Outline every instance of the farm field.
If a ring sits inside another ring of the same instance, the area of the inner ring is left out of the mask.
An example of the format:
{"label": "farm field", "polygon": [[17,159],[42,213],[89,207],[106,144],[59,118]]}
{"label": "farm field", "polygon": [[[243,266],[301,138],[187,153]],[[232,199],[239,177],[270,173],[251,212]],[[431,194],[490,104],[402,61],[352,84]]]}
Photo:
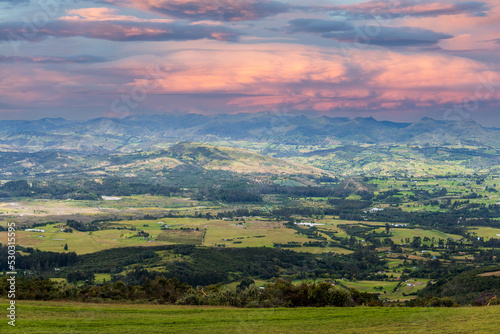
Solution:
{"label": "farm field", "polygon": [[493,238],[499,238],[500,236],[500,230],[499,228],[481,227],[474,227],[472,228],[468,228],[469,232],[474,233],[478,237],[483,238],[486,240]]}
{"label": "farm field", "polygon": [[360,291],[375,293],[380,293],[380,299],[384,299],[396,301],[397,300],[401,301],[411,299],[420,290],[426,287],[426,284],[431,280],[427,279],[412,279],[401,283],[400,287],[396,291],[392,291],[397,287],[399,281],[356,281],[342,280],[341,283],[350,288],[354,288]]}
{"label": "farm field", "polygon": [[[412,229],[400,228],[391,228],[392,235],[391,240],[395,243],[401,243],[401,240],[405,240],[407,238],[411,239],[414,237],[419,237],[423,240],[425,238],[431,239],[431,241],[422,241],[430,246],[431,242],[436,244],[439,239],[443,239],[445,240],[449,238],[456,240],[462,239],[462,237],[458,235],[455,235],[435,230]],[[382,227],[375,232],[383,232],[384,230]]]}
{"label": "farm field", "polygon": [[[113,248],[131,246],[145,246],[159,244],[170,244],[169,242],[157,241],[148,243],[144,237],[137,236],[138,232],[124,229],[108,229],[97,231],[84,232],[74,231],[70,233],[61,232],[60,228],[56,228],[57,224],[50,224],[39,228],[46,232],[18,231],[16,234],[17,244],[24,247],[32,247],[44,251],[48,251],[63,252],[65,244],[69,245],[67,251],[83,254],[95,252],[106,249]],[[5,243],[7,239],[7,232],[0,232],[0,243]],[[161,231],[159,226],[153,236],[156,237]]]}
{"label": "farm field", "polygon": [[[30,333],[189,333],[333,333],[414,333],[493,333],[500,327],[500,319],[498,318],[499,306],[484,307],[438,308],[351,308],[241,309],[221,307],[203,307],[146,305],[92,304],[57,302],[19,301],[16,309],[18,317],[15,330],[2,323],[2,332],[9,333],[19,332]],[[8,303],[2,299],[0,306],[4,310]]]}
{"label": "farm field", "polygon": [[55,220],[59,218],[80,220],[82,219],[89,220],[98,219],[102,217],[117,216],[127,219],[131,219],[148,214],[159,214],[173,212],[177,212],[190,213],[202,209],[211,209],[202,203],[187,198],[144,195],[132,195],[134,196],[110,197],[104,197],[108,199],[98,201],[82,200],[78,201],[69,199],[67,200],[53,200],[24,198],[19,201],[10,201],[0,202],[0,225],[5,226],[7,220],[14,220],[20,224]]}
{"label": "farm field", "polygon": [[[16,236],[18,245],[25,247],[31,247],[44,251],[64,252],[65,244],[69,245],[67,251],[83,254],[92,253],[106,249],[131,246],[150,246],[174,244],[191,244],[212,247],[273,247],[275,243],[285,244],[289,242],[304,243],[311,241],[307,236],[285,226],[284,222],[267,220],[259,218],[240,220],[212,219],[185,217],[166,217],[155,219],[129,219],[114,221],[105,221],[102,230],[83,232],[74,230],[71,234],[62,231],[63,224],[48,224],[40,228],[46,232],[18,231]],[[445,239],[461,240],[461,236],[434,230],[425,230],[417,228],[411,228],[391,227],[391,239],[394,243],[399,244],[415,237],[421,237],[423,245],[437,244],[439,239]],[[316,223],[319,231],[334,231],[336,237],[346,238],[350,237],[342,227],[344,225],[376,226],[374,231],[379,233],[385,230],[384,223],[378,222],[343,220],[333,216],[326,216],[321,218],[306,219],[305,222]],[[332,252],[342,254],[349,254],[354,251],[339,247],[296,247],[290,249],[300,252],[306,252],[315,254]],[[484,227],[475,227],[468,230],[485,239],[493,237],[500,233],[500,229]],[[127,199],[141,203],[149,198],[142,196]],[[7,232],[0,232],[0,243],[6,243]],[[83,205],[84,203],[65,202],[69,207]],[[394,271],[389,273],[399,278],[399,273]],[[328,240],[332,239],[324,233],[319,233]],[[15,203],[24,208],[28,203]],[[115,204],[119,201],[108,201]],[[1,225],[7,225],[5,220]]]}
{"label": "farm field", "polygon": [[[239,221],[217,219],[193,218],[167,218],[140,220],[124,220],[103,222],[104,226],[102,230],[85,232],[75,231],[68,233],[61,231],[66,224],[48,224],[36,229],[45,232],[29,231],[18,231],[16,236],[18,245],[25,247],[32,247],[44,251],[63,252],[65,244],[69,245],[67,251],[73,251],[79,254],[85,254],[111,248],[134,246],[149,246],[180,243],[207,246],[246,247],[272,247],[276,243],[285,244],[289,242],[296,242],[305,243],[311,240],[292,229],[285,227],[283,222],[258,219]],[[314,220],[322,225],[318,227],[335,230],[337,236],[348,237],[344,230],[336,226],[340,224],[359,224],[356,222],[328,219]],[[352,251],[337,247],[303,247],[297,251],[316,253],[329,252],[337,252],[343,254],[351,253]],[[0,243],[6,243],[7,237],[7,232],[0,232]],[[141,230],[148,235],[141,234]]]}
{"label": "farm field", "polygon": [[339,247],[299,247],[295,248],[290,248],[297,252],[305,252],[315,254],[333,252],[331,253],[342,254],[352,254],[354,251],[347,249]]}
{"label": "farm field", "polygon": [[[74,252],[91,263],[81,267],[76,264],[67,267],[65,262],[39,261],[25,269],[28,274],[38,264],[52,280],[82,287],[86,281],[84,274],[92,272],[88,279],[97,284],[119,280],[138,285],[139,279],[157,273],[175,273],[194,286],[204,282],[198,278],[214,274],[213,283],[220,283],[233,289],[247,277],[261,285],[272,282],[272,278],[281,276],[291,280],[332,280],[361,291],[378,294],[381,300],[404,301],[422,295],[429,281],[435,282],[455,265],[475,266],[479,259],[491,265],[497,262],[495,239],[500,233],[498,222],[499,207],[491,204],[500,201],[494,190],[499,180],[495,175],[471,177],[466,176],[437,178],[409,176],[350,179],[341,183],[325,176],[326,189],[310,187],[262,188],[261,201],[227,202],[209,193],[179,192],[174,196],[130,195],[103,196],[94,200],[12,198],[0,203],[0,244],[7,244],[7,223],[16,222],[16,244],[21,255],[28,257],[37,251],[62,253]],[[262,261],[260,256],[244,258],[249,264],[231,263],[230,257],[223,257],[231,266],[216,269],[217,263],[201,268],[201,263],[209,263],[210,258],[197,257],[215,251],[225,250],[249,254],[263,248],[267,251],[288,254],[291,262],[281,263],[280,254]],[[116,269],[112,261],[102,268],[91,262],[92,254],[101,251],[116,261],[131,256]],[[141,255],[136,258],[126,250],[122,255],[119,249],[125,247],[170,246],[156,251],[144,249],[145,258]],[[276,185],[286,181],[282,176],[272,179]],[[492,218],[482,222],[477,212]],[[82,271],[79,279],[65,279]],[[467,223],[459,224],[462,215],[469,218]],[[444,213],[453,214],[452,219],[444,219]],[[56,257],[52,254],[41,254],[47,257]],[[194,249],[197,256],[189,255]],[[234,196],[244,196],[236,191]]]}

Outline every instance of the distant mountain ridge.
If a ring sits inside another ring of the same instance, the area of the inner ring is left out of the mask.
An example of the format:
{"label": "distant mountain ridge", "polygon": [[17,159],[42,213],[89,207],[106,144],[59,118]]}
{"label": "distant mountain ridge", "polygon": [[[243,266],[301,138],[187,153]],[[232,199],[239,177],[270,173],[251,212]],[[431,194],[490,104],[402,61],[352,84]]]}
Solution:
{"label": "distant mountain ridge", "polygon": [[164,148],[180,141],[211,142],[228,141],[247,141],[294,145],[320,145],[332,143],[345,144],[390,144],[394,143],[413,144],[478,144],[500,148],[500,129],[486,128],[470,119],[461,121],[441,121],[428,118],[412,123],[401,123],[386,121],[378,121],[371,117],[366,118],[326,117],[312,117],[301,115],[287,115],[262,112],[254,114],[208,115],[189,114],[135,115],[123,118],[98,118],[85,121],[72,121],[61,118],[47,118],[31,121],[0,121],[0,150],[28,152],[51,150],[59,150],[92,153],[129,152]]}

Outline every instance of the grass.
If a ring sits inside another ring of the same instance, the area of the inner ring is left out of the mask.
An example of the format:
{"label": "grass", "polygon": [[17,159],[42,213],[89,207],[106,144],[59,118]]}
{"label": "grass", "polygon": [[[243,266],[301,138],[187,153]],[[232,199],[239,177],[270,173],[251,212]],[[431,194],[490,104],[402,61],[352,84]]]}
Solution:
{"label": "grass", "polygon": [[96,273],[95,276],[95,282],[98,283],[103,283],[104,281],[109,282],[111,281],[111,274],[103,273]]}
{"label": "grass", "polygon": [[194,230],[165,230],[158,235],[157,240],[159,241],[163,241],[175,243],[191,244],[196,245],[201,245],[203,241],[203,236],[205,232],[203,229],[198,231]]}
{"label": "grass", "polygon": [[[16,240],[18,245],[29,247],[34,247],[44,251],[63,252],[65,243],[68,245],[68,251],[73,251],[79,254],[85,254],[99,251],[105,249],[138,245],[145,246],[153,245],[155,243],[149,243],[141,237],[135,237],[138,231],[120,230],[113,229],[89,232],[84,232],[74,231],[73,233],[53,232],[48,229],[45,233],[20,231],[16,233]],[[5,243],[8,232],[0,232],[0,243]],[[161,232],[159,227],[155,236]]]}
{"label": "grass", "polygon": [[213,246],[219,244],[225,244],[229,247],[272,247],[274,243],[286,243],[290,241],[304,242],[311,241],[307,237],[298,235],[295,230],[284,228],[283,222],[265,221],[251,220],[246,222],[242,226],[242,222],[230,221],[214,221],[206,222],[207,228],[204,245],[207,246]]}
{"label": "grass", "polygon": [[487,240],[491,238],[499,238],[500,236],[500,229],[496,228],[486,227],[470,227],[472,228],[468,228],[469,232],[474,233],[479,237],[483,238]]}
{"label": "grass", "polygon": [[338,247],[298,247],[294,248],[285,248],[298,252],[303,252],[315,254],[333,252],[333,253],[342,254],[350,254],[354,252],[354,251]]}
{"label": "grass", "polygon": [[389,293],[383,296],[392,300],[407,300],[415,297],[408,294],[415,293],[425,288],[427,283],[430,279],[422,279],[412,279],[407,282],[403,282],[397,291],[393,293]]}
{"label": "grass", "polygon": [[[347,287],[354,288],[360,291],[364,291],[374,293],[381,291],[385,291],[389,292],[393,290],[399,282],[393,281],[350,281],[342,280],[341,283]],[[382,287],[382,290],[377,289],[375,288]]]}
{"label": "grass", "polygon": [[[99,231],[66,233],[61,231],[62,224],[49,224],[42,227],[46,232],[36,232],[18,231],[16,235],[17,239],[17,244],[26,247],[33,247],[45,251],[64,252],[64,244],[68,244],[68,251],[73,251],[79,254],[86,254],[112,248],[132,246],[149,246],[161,244],[179,243],[212,246],[223,244],[227,247],[273,247],[274,243],[286,244],[291,241],[303,243],[312,240],[292,229],[286,228],[282,222],[262,219],[252,219],[243,221],[197,218],[164,218],[149,220],[126,220],[106,222],[107,228]],[[349,237],[344,230],[338,228],[338,224],[359,224],[359,222],[334,219],[331,215],[322,219],[310,220],[324,225],[318,226],[319,229],[332,230],[340,237]],[[352,252],[342,248],[331,247],[325,248],[304,247],[293,249],[297,251],[315,253],[332,252],[344,254],[348,254]],[[7,238],[7,232],[0,232],[0,243],[5,243]],[[140,230],[149,234],[149,239],[137,235]],[[364,222],[368,224],[382,226],[381,223],[371,222]],[[162,230],[163,223],[169,230]],[[199,231],[189,231],[185,228],[194,229]]]}
{"label": "grass", "polygon": [[[16,328],[11,328],[7,324],[7,318],[2,325],[2,332],[11,333],[18,332],[29,333],[196,333],[364,333],[493,333],[500,327],[499,306],[476,308],[367,308],[363,307],[351,308],[241,309],[218,307],[186,307],[176,306],[105,304],[91,304],[58,302],[18,301]],[[0,308],[4,310],[7,306],[7,301],[0,301]]]}
{"label": "grass", "polygon": [[[457,240],[462,239],[462,236],[445,233],[435,230],[412,229],[400,228],[391,228],[390,230],[393,236],[391,237],[392,241],[397,244],[401,243],[401,239],[405,240],[406,238],[410,238],[410,243],[413,239],[413,237],[421,237],[422,243],[430,245],[433,241],[424,242],[423,239],[426,237],[430,239],[434,238],[434,244],[437,245],[439,239],[444,239],[451,238]],[[385,232],[385,227],[384,229],[381,228],[374,231],[378,232]]]}

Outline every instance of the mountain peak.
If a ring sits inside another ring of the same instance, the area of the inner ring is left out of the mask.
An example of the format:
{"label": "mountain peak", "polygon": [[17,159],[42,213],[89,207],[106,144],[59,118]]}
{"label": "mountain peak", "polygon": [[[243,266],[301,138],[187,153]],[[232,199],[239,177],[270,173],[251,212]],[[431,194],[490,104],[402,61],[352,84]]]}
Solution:
{"label": "mountain peak", "polygon": [[371,116],[367,117],[358,117],[354,118],[354,120],[365,121],[373,122],[377,122],[378,121]]}
{"label": "mountain peak", "polygon": [[436,120],[430,117],[426,117],[428,116],[424,117],[423,117],[418,121],[415,123],[422,122],[437,122]]}

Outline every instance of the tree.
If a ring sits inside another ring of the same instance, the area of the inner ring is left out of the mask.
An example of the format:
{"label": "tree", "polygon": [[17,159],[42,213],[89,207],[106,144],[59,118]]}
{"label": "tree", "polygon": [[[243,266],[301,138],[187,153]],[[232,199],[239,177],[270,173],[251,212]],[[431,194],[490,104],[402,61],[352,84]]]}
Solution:
{"label": "tree", "polygon": [[421,238],[417,236],[418,237],[414,237],[413,240],[410,245],[412,248],[416,249],[420,248],[421,244]]}
{"label": "tree", "polygon": [[246,289],[250,286],[256,283],[252,279],[248,277],[244,279],[243,279],[241,283],[236,287],[237,291],[241,291]]}
{"label": "tree", "polygon": [[68,249],[68,247],[67,242],[64,246],[64,250],[67,251]]}

